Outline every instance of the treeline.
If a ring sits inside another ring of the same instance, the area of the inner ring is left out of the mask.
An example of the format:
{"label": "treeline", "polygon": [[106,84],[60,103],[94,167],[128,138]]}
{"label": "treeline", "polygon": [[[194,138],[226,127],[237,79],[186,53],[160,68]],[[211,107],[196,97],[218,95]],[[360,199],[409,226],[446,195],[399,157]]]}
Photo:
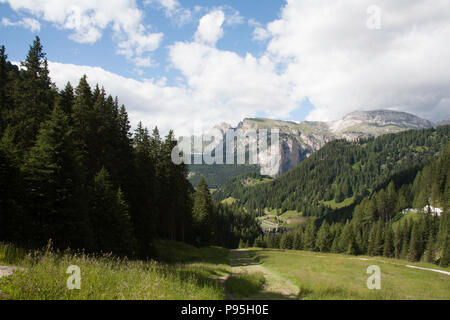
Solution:
{"label": "treeline", "polygon": [[176,165],[171,161],[171,152],[176,143],[172,130],[165,138],[161,138],[157,127],[150,133],[140,123],[132,135],[126,108],[97,85],[91,89],[84,75],[74,89],[69,82],[63,90],[58,90],[50,79],[47,61],[40,40],[37,36],[20,69],[8,62],[4,47],[0,47],[0,241],[9,241],[28,248],[41,247],[51,239],[55,248],[84,249],[91,252],[113,252],[120,255],[148,256],[152,254],[152,241],[157,238],[194,242],[197,222],[193,214],[193,189],[187,178],[187,168],[184,164]]}
{"label": "treeline", "polygon": [[205,177],[209,187],[216,189],[223,185],[231,178],[245,173],[252,172],[259,172],[260,170],[259,165],[241,164],[232,164],[222,165],[214,164],[210,165],[206,164],[192,164],[188,165],[189,175],[189,180],[193,186],[197,186],[199,183],[202,176]]}
{"label": "treeline", "polygon": [[329,200],[333,203],[340,203],[348,198],[348,203],[354,202],[358,203],[360,199],[387,185],[394,175],[397,183],[403,183],[414,177],[418,170],[447,145],[449,140],[450,126],[441,126],[436,129],[412,130],[394,134],[388,134],[375,138],[362,139],[357,141],[336,140],[329,143],[294,168],[272,182],[249,187],[245,186],[241,182],[245,175],[232,179],[214,193],[214,199],[220,200],[232,197],[240,200],[241,204],[249,210],[253,210],[266,208],[279,209],[283,212],[290,210],[302,212],[304,216],[322,216],[331,212]]}
{"label": "treeline", "polygon": [[252,243],[258,236],[262,235],[261,227],[256,218],[255,214],[243,212],[241,208],[231,205],[224,205],[219,202],[213,201],[204,176],[200,180],[194,199],[194,204],[193,215],[195,222],[195,233],[199,238],[202,243],[219,245],[230,248],[237,248],[240,242]]}
{"label": "treeline", "polygon": [[[404,184],[397,187],[392,182],[385,188],[364,199],[355,209],[352,218],[344,223],[340,222],[330,224],[324,219],[311,219],[304,229],[300,228],[291,233],[273,234],[258,237],[254,242],[254,246],[275,248],[305,250],[352,254],[357,255],[361,254],[419,261],[438,263],[442,266],[448,266],[450,262],[450,148],[447,148],[438,158],[418,173],[413,182]],[[408,212],[403,209],[413,207],[420,208],[413,217],[403,217]],[[443,209],[442,215],[437,215],[432,212],[432,205]]]}

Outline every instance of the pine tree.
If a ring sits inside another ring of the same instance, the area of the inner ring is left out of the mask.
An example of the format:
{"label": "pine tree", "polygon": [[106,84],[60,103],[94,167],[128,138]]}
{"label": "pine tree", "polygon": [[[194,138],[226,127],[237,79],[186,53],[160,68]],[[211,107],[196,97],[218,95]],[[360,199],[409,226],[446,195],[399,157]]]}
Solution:
{"label": "pine tree", "polygon": [[315,243],[316,241],[316,230],[314,218],[308,221],[308,222],[305,229],[304,236],[303,245],[304,243],[304,249],[312,251],[316,249]]}
{"label": "pine tree", "polygon": [[303,244],[302,240],[303,238],[303,234],[302,229],[297,229],[294,234],[293,245],[293,249],[296,250],[302,250],[303,248]]}
{"label": "pine tree", "polygon": [[280,238],[280,247],[278,248],[282,249],[286,249],[287,238],[286,235],[287,237],[286,233],[283,233]]}
{"label": "pine tree", "polygon": [[379,256],[383,255],[384,245],[384,226],[382,220],[379,220],[377,224],[376,231],[374,248],[375,250],[375,255],[379,255]]}
{"label": "pine tree", "polygon": [[51,238],[56,248],[82,248],[88,246],[91,238],[84,202],[80,174],[80,166],[77,156],[74,152],[74,146],[72,132],[68,118],[57,105],[51,114],[50,119],[43,123],[38,136],[36,144],[29,153],[25,167],[30,197],[29,204],[33,206],[28,208],[31,215],[30,220],[33,227],[30,237],[36,245],[43,245]]}
{"label": "pine tree", "polygon": [[28,230],[24,230],[26,223],[23,216],[23,212],[21,204],[24,201],[23,178],[18,166],[13,157],[4,147],[0,142],[0,225],[0,241],[13,241],[25,244],[26,235],[29,234]]}
{"label": "pine tree", "polygon": [[386,257],[393,257],[395,253],[394,242],[394,235],[392,230],[392,226],[391,224],[387,224],[385,230],[385,235],[384,246],[383,255]]}
{"label": "pine tree", "polygon": [[426,245],[425,256],[425,261],[429,263],[433,263],[434,261],[434,238],[433,234],[430,234]]}
{"label": "pine tree", "polygon": [[90,208],[89,206],[92,227],[95,238],[94,247],[96,252],[113,252],[122,255],[133,254],[134,244],[133,232],[130,219],[128,212],[128,207],[123,198],[121,190],[114,191],[108,171],[103,167],[97,174],[94,179],[92,192],[90,194]]}
{"label": "pine tree", "polygon": [[332,234],[331,234],[329,225],[325,220],[322,224],[317,234],[316,245],[319,251],[324,252],[329,252],[331,249],[333,238]]}
{"label": "pine tree", "polygon": [[74,91],[72,86],[69,81],[63,90],[59,93],[58,98],[58,103],[61,108],[70,118],[73,111],[74,99],[75,101]]}
{"label": "pine tree", "polygon": [[21,152],[29,149],[34,143],[42,122],[47,120],[53,108],[56,91],[49,77],[49,73],[47,61],[39,37],[36,38],[29,50],[28,54],[25,61],[20,64],[24,67],[20,70],[20,80],[16,81],[15,94],[15,108],[11,114],[10,123],[13,126],[16,133],[16,142],[19,144]]}
{"label": "pine tree", "polygon": [[134,164],[132,165],[134,177],[132,188],[130,205],[131,209],[130,215],[135,231],[135,235],[138,242],[139,251],[141,256],[148,256],[152,251],[150,245],[157,236],[157,227],[159,210],[158,193],[158,182],[156,176],[156,164],[151,156],[150,136],[147,129],[143,127],[140,121],[135,131],[133,140],[134,150]]}
{"label": "pine tree", "polygon": [[210,192],[206,184],[206,180],[202,177],[198,186],[196,192],[194,196],[193,215],[194,224],[195,228],[195,235],[201,237],[203,243],[207,244],[211,243],[214,238],[214,227],[212,214],[213,206]]}
{"label": "pine tree", "polygon": [[440,262],[440,266],[443,267],[448,267],[450,263],[450,241],[448,236],[444,243],[442,248],[442,252]]}
{"label": "pine tree", "polygon": [[400,259],[401,255],[402,245],[402,238],[401,227],[402,226],[398,225],[395,231],[394,236],[394,257],[398,259]]}
{"label": "pine tree", "polygon": [[416,261],[420,260],[421,253],[420,252],[420,241],[419,228],[418,223],[414,223],[411,234],[411,238],[410,243],[408,254],[408,260],[412,261]]}

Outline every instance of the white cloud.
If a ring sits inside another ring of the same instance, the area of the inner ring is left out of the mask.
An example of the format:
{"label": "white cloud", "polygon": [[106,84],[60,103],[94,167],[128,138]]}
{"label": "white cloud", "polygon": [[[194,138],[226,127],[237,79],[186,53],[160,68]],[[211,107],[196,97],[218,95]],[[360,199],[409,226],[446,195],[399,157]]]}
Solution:
{"label": "white cloud", "polygon": [[244,17],[240,15],[240,12],[230,7],[221,7],[223,10],[224,8],[226,13],[227,11],[225,25],[230,26],[234,25],[238,25],[244,23]]}
{"label": "white cloud", "polygon": [[70,38],[74,41],[81,43],[95,43],[101,38],[104,30],[108,28],[112,29],[114,33],[114,38],[118,44],[118,53],[123,55],[131,61],[150,61],[147,56],[149,52],[156,50],[160,45],[163,35],[162,33],[149,33],[143,23],[143,13],[137,6],[135,0],[99,0],[93,1],[85,0],[81,1],[73,0],[0,0],[0,2],[7,2],[13,10],[28,13],[39,19],[45,20],[54,24],[59,28],[72,31]]}
{"label": "white cloud", "polygon": [[253,19],[249,19],[248,21],[248,25],[252,27],[254,27],[253,36],[253,40],[262,41],[266,40],[270,38],[270,34],[268,30],[267,30],[258,22]]}
{"label": "white cloud", "polygon": [[[173,85],[168,85],[165,79],[139,81],[123,77],[98,68],[54,63],[50,63],[51,77],[61,87],[69,80],[75,85],[85,72],[92,84],[98,82],[127,105],[134,126],[141,119],[149,128],[157,124],[164,132],[173,127],[177,134],[185,134],[195,121],[209,126],[225,121],[234,125],[243,118],[263,114],[275,118],[289,118],[289,114],[299,106],[305,96],[317,107],[307,118],[317,120],[335,119],[355,110],[387,108],[411,112],[431,120],[449,118],[450,102],[450,13],[449,0],[411,0],[407,2],[378,1],[382,11],[381,30],[370,30],[366,28],[367,8],[373,2],[364,0],[349,0],[340,2],[320,0],[287,1],[278,19],[264,26],[253,21],[248,24],[255,27],[254,38],[267,39],[267,50],[257,57],[251,54],[242,56],[230,51],[216,49],[215,44],[224,34],[230,14],[224,9],[213,9],[201,18],[193,41],[175,43],[168,47],[170,66],[182,74]],[[135,54],[155,48],[154,40],[146,42],[137,36],[118,42],[121,53],[135,59],[136,64],[147,65],[153,62]],[[132,41],[127,46],[125,40]]]}
{"label": "white cloud", "polygon": [[2,18],[2,22],[1,22],[3,26],[18,26],[23,27],[30,30],[32,32],[36,32],[40,31],[40,24],[37,20],[29,18],[24,18],[19,21],[13,22],[7,18]]}
{"label": "white cloud", "polygon": [[[222,51],[203,44],[194,43],[176,43],[170,50],[172,64],[181,71],[188,83],[172,86],[166,85],[166,79],[157,80],[151,79],[138,81],[109,72],[101,68],[49,62],[50,76],[59,88],[63,88],[67,80],[76,86],[82,75],[86,74],[91,85],[98,83],[102,85],[112,94],[117,96],[126,106],[134,127],[139,120],[149,127],[157,126],[165,132],[172,128],[177,135],[190,134],[194,124],[202,124],[206,129],[224,121],[235,125],[246,116],[255,116],[262,110],[266,110],[271,117],[286,117],[295,106],[289,96],[289,86],[283,77],[274,75],[274,66],[267,58],[257,59],[250,55],[243,58],[232,52]],[[222,66],[219,68],[210,68],[218,65]],[[272,108],[276,105],[277,109]]]}
{"label": "white cloud", "polygon": [[216,42],[223,36],[224,32],[222,26],[225,20],[225,15],[223,11],[217,9],[212,11],[205,15],[200,19],[197,31],[194,37],[197,42],[204,43],[211,45],[215,45]]}
{"label": "white cloud", "polygon": [[188,22],[192,20],[192,15],[190,10],[182,7],[178,0],[147,0],[143,2],[146,5],[150,5],[155,4],[164,11],[166,17],[171,19],[179,26],[181,26]]}
{"label": "white cloud", "polygon": [[317,120],[336,119],[353,110],[385,108],[408,111],[433,120],[450,116],[450,41],[450,2],[446,0],[422,0],[400,1],[379,0],[377,4],[381,9],[381,30],[369,30],[366,26],[367,15],[366,10],[374,1],[358,0],[336,1],[314,0],[294,1],[290,0],[282,10],[280,19],[268,24],[266,30],[270,35],[271,39],[268,45],[268,54],[274,57],[285,66],[285,74],[295,85],[295,93],[297,97],[308,96],[316,108],[307,118]]}

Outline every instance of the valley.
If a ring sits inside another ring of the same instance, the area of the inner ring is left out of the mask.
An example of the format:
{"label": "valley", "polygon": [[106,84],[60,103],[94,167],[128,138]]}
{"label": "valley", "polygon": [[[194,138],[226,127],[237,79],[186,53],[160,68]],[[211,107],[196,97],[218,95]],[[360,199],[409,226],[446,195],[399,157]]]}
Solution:
{"label": "valley", "polygon": [[[126,107],[100,84],[90,84],[85,74],[73,86],[69,81],[62,90],[53,85],[40,38],[36,37],[20,67],[9,61],[4,46],[0,47],[1,96],[0,123],[0,300],[197,300],[252,299],[314,300],[329,299],[449,299],[450,229],[450,124],[437,125],[408,113],[389,110],[355,111],[336,121],[284,121],[265,118],[246,118],[234,128],[224,123],[216,127],[215,135],[224,140],[226,131],[276,129],[267,141],[274,152],[262,154],[263,161],[258,165],[193,165],[173,160],[182,157],[174,131],[161,132],[156,125],[150,131],[141,120],[132,128]],[[243,145],[256,143],[254,134],[233,142],[233,148],[247,154]],[[366,285],[372,269],[376,285]],[[269,171],[274,157],[277,172]],[[78,288],[72,288],[68,278],[78,283]]]}

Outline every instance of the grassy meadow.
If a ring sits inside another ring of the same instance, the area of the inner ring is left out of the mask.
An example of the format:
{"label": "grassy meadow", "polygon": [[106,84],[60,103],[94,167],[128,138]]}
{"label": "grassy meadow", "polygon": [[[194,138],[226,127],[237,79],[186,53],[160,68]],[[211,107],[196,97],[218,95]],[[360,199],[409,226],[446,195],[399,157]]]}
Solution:
{"label": "grassy meadow", "polygon": [[[434,272],[409,268],[404,265],[413,265],[428,268],[450,271],[450,268],[440,268],[433,264],[419,263],[376,257],[349,256],[340,254],[317,253],[305,251],[286,250],[252,249],[253,258],[266,268],[286,278],[300,289],[298,299],[424,299],[450,299],[450,276]],[[378,265],[381,270],[381,290],[369,290],[366,285],[367,280],[370,274],[365,273],[369,265]]]}
{"label": "grassy meadow", "polygon": [[[33,252],[28,252],[11,245],[0,244],[0,265],[19,267],[12,275],[0,278],[0,299],[63,300],[132,299],[170,300],[187,299],[201,300],[244,299],[305,299],[309,300],[338,299],[450,299],[450,276],[425,270],[411,269],[407,265],[450,271],[450,268],[441,268],[435,265],[376,257],[354,256],[290,250],[262,249],[229,250],[217,247],[196,248],[179,242],[161,241],[154,246],[159,261],[151,260],[145,261],[122,259],[106,254],[97,256],[71,252],[54,252],[48,248]],[[67,290],[66,283],[69,276],[66,272],[70,265],[78,265],[81,270],[81,290]],[[378,265],[381,270],[381,290],[369,290],[366,285],[369,275],[366,268],[371,265]]]}
{"label": "grassy meadow", "polygon": [[[49,249],[28,253],[9,245],[0,245],[0,265],[13,265],[22,267],[11,276],[0,278],[1,299],[77,300],[92,299],[99,300],[132,299],[172,300],[185,299],[203,300],[207,299],[216,300],[225,298],[224,288],[219,279],[220,275],[227,274],[229,266],[221,263],[227,261],[228,249],[210,247],[199,249],[178,243],[162,242],[157,244],[157,250],[171,256],[170,262],[138,261],[117,258],[110,255],[93,256],[80,253],[54,252]],[[81,270],[81,290],[67,290],[66,283],[70,274],[65,274],[69,265],[78,265]]]}

